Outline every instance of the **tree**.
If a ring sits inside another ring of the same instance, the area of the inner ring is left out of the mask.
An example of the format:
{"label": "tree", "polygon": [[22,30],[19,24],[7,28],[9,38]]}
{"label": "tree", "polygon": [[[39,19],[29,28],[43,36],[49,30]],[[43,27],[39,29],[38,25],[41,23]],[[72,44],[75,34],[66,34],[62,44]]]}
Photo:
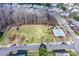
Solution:
{"label": "tree", "polygon": [[40,5],[50,7],[52,5],[49,3],[30,3],[28,4],[36,5]]}
{"label": "tree", "polygon": [[16,55],[15,53],[14,55],[12,50],[9,54],[9,56],[15,56]]}
{"label": "tree", "polygon": [[64,6],[63,6],[60,8],[64,11],[66,11],[68,9]]}
{"label": "tree", "polygon": [[19,26],[17,26],[17,32],[19,30]]}
{"label": "tree", "polygon": [[75,17],[77,16],[77,12],[75,11],[71,13],[70,12],[70,17],[74,18]]}
{"label": "tree", "polygon": [[46,47],[42,42],[39,48],[39,55],[42,56],[47,56],[48,54],[48,52]]}
{"label": "tree", "polygon": [[59,8],[65,4],[62,3],[58,3],[57,6]]}
{"label": "tree", "polygon": [[64,11],[68,10],[67,9],[64,4],[65,3],[59,3],[58,5],[57,3],[57,7],[63,10]]}
{"label": "tree", "polygon": [[[31,8],[31,9],[30,8],[27,8],[24,6],[25,4],[24,3],[21,3],[21,4],[15,4],[14,7],[12,7],[13,5],[12,4],[8,4],[6,5],[6,4],[3,4],[2,7],[0,7],[0,29],[6,28],[5,27],[9,26],[9,25],[13,25],[14,27],[15,25],[18,26],[17,28],[17,30],[19,30],[19,25],[22,25],[22,24],[46,24],[49,23],[49,20],[52,24],[53,20],[52,19],[53,19],[53,17],[52,18],[50,18],[51,17],[49,12],[49,9],[47,8],[46,7],[50,7],[51,5],[50,3],[38,3],[38,4],[34,3],[33,5],[42,5],[39,7],[44,6],[44,8],[37,8],[37,9]],[[28,4],[26,4],[27,6]],[[47,6],[45,7],[45,6]],[[32,4],[31,4],[32,5]],[[0,6],[1,6],[1,5]],[[55,23],[55,22],[54,23]]]}
{"label": "tree", "polygon": [[79,16],[78,17],[77,15],[76,20],[79,21]]}

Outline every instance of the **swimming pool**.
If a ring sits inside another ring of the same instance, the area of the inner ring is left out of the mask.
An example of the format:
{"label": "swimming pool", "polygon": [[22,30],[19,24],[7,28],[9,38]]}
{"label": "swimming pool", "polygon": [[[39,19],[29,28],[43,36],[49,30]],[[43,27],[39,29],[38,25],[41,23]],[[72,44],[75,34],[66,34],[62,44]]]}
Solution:
{"label": "swimming pool", "polygon": [[65,34],[62,29],[56,29],[54,30],[53,31],[54,35],[57,36],[65,36]]}

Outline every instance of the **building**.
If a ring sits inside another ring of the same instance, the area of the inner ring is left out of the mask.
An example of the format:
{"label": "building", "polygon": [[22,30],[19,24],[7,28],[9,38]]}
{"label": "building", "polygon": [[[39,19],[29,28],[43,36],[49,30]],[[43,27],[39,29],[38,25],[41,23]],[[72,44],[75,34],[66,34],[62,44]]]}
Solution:
{"label": "building", "polygon": [[64,12],[60,14],[62,15],[61,16],[69,17],[67,16],[69,16],[69,12]]}

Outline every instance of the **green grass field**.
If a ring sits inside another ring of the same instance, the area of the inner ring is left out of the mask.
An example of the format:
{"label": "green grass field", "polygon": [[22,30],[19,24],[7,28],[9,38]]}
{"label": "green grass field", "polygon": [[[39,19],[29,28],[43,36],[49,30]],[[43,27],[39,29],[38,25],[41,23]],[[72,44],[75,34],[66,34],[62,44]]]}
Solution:
{"label": "green grass field", "polygon": [[53,42],[52,34],[51,33],[51,29],[48,29],[50,28],[46,25],[23,25],[19,27],[19,30],[17,30],[17,27],[13,27],[8,31],[4,37],[4,38],[1,39],[4,41],[3,44],[13,43],[16,44],[25,44],[38,43],[44,42],[45,43]]}

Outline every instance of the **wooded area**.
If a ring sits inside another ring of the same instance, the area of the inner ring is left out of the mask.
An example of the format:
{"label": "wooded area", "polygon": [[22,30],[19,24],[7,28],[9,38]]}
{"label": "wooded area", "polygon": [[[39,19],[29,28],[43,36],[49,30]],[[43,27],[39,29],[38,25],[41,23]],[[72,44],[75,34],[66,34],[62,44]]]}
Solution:
{"label": "wooded area", "polygon": [[[12,4],[0,4],[0,29],[2,29],[8,26],[9,25],[17,25],[18,26],[24,24],[52,24],[50,25],[55,24],[56,24],[56,21],[54,17],[52,16],[54,15],[50,15],[50,12],[48,8],[36,8],[38,9],[32,8],[26,8],[25,5],[21,4],[15,5],[17,6],[12,6]],[[27,5],[27,4],[26,3],[26,5]]]}

